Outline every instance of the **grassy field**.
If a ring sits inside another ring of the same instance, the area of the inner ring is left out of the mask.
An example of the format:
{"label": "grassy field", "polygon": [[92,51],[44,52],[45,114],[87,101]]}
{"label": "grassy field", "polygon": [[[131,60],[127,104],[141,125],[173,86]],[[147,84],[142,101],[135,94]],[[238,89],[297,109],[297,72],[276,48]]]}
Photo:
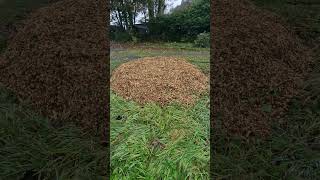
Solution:
{"label": "grassy field", "polygon": [[[148,104],[142,107],[135,103],[123,100],[122,98],[111,92],[111,162],[112,174],[111,179],[143,179],[209,179],[209,126],[209,99],[208,95],[203,96],[193,107],[187,108],[177,104],[173,104],[162,108],[155,104]],[[147,44],[146,48],[135,46],[124,49],[111,49],[111,64],[112,70],[121,64],[139,58],[157,56],[177,56],[186,58],[188,61],[196,65],[205,73],[209,74],[209,60],[210,56],[209,49],[194,49],[187,44]]]}
{"label": "grassy field", "polygon": [[[226,136],[218,129],[214,129],[212,145],[213,149],[211,157],[212,166],[211,169],[211,174],[214,179],[250,179],[254,180],[261,179],[287,179],[293,180],[308,179],[312,180],[319,179],[320,175],[320,91],[320,73],[319,69],[320,59],[319,52],[315,51],[314,58],[316,65],[314,72],[308,81],[306,81],[306,88],[304,93],[292,100],[290,109],[286,117],[279,121],[288,122],[283,127],[278,124],[273,124],[272,136],[266,140],[254,139],[246,140],[233,137],[231,138]],[[316,0],[287,1],[267,0],[253,0],[259,7],[270,11],[282,16],[310,48],[315,48],[319,43],[320,31],[320,3]]]}

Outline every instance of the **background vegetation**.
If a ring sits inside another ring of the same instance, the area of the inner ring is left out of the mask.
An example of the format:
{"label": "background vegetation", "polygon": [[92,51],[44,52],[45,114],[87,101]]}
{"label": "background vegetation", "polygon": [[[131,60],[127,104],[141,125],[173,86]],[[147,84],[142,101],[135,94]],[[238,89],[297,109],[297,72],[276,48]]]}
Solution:
{"label": "background vegetation", "polygon": [[[151,12],[150,5],[151,1],[135,1],[131,4],[126,1],[121,1],[122,5],[124,5],[122,9],[118,8],[119,3],[113,3],[113,17],[119,29],[111,33],[112,39],[118,41],[130,41],[134,39],[129,37],[138,37],[142,41],[155,41],[178,42],[194,42],[200,33],[210,32],[210,0],[188,0],[186,1],[182,1],[181,5],[173,9],[168,13],[165,14],[164,11],[167,7],[166,0],[161,3],[155,3]],[[133,26],[136,22],[139,13],[143,14],[142,22],[146,24],[149,29],[149,33],[142,36],[140,36],[132,31]],[[197,45],[209,47],[209,39],[202,39],[200,41],[208,40],[204,43],[195,43],[196,47]],[[160,11],[153,11],[156,9],[162,10]],[[123,8],[130,5],[130,8]],[[159,7],[160,4],[164,7]],[[126,16],[120,16],[126,14]]]}

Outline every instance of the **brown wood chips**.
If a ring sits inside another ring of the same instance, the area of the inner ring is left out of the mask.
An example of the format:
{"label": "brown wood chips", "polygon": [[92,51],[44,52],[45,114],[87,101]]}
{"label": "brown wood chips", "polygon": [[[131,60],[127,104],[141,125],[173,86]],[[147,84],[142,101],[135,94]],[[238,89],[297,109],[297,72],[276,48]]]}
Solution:
{"label": "brown wood chips", "polygon": [[287,27],[280,18],[268,12],[262,11],[246,0],[212,0],[212,20],[211,25],[212,29],[211,78],[211,95],[213,96],[211,104],[213,126],[220,118],[222,126],[231,134],[247,136],[253,135],[264,136],[270,134],[270,122],[283,115],[287,108],[287,104],[290,99],[297,94],[306,72],[309,70],[310,60],[307,50]]}
{"label": "brown wood chips", "polygon": [[107,125],[108,93],[108,80],[107,78],[109,73],[107,27],[107,5],[106,1],[98,0],[63,0],[46,7],[42,8],[31,14],[29,18],[24,22],[25,26],[20,29],[9,44],[7,49],[4,53],[0,65],[0,82],[17,94],[22,99],[29,100],[33,108],[49,118],[56,124],[60,124],[66,121],[72,121],[82,127],[89,132],[94,132],[105,137]]}
{"label": "brown wood chips", "polygon": [[111,79],[111,89],[126,99],[133,100],[141,104],[144,104],[150,102],[155,102],[161,105],[166,105],[173,101],[187,105],[194,103],[197,95],[205,92],[208,88],[208,78],[199,70],[193,65],[182,59],[170,57],[151,57],[132,61],[121,65],[113,72]]}

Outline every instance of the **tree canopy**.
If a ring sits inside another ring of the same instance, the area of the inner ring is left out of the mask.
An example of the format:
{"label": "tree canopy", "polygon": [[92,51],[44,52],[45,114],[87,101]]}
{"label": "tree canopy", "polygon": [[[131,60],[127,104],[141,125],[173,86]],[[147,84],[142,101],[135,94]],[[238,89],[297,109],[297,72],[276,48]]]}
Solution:
{"label": "tree canopy", "polygon": [[111,19],[120,27],[128,32],[130,32],[139,19],[148,25],[150,34],[149,33],[148,38],[156,40],[173,41],[192,41],[201,33],[210,31],[210,0],[182,0],[181,5],[174,8],[168,13],[164,13],[170,4],[169,5],[170,0],[111,0],[111,9],[112,15]]}
{"label": "tree canopy", "polygon": [[167,5],[165,0],[111,0],[111,20],[117,24],[119,26],[125,29],[129,29],[129,31],[136,22],[138,17],[139,16],[143,16],[144,22],[146,22],[150,20],[160,16],[163,15]]}
{"label": "tree canopy", "polygon": [[205,32],[210,32],[210,0],[192,0],[191,2],[186,1],[176,8],[169,14],[160,16],[150,21],[149,25],[151,34],[156,38],[159,38],[163,40],[171,40],[178,41],[185,40],[190,41],[195,39],[198,34]]}

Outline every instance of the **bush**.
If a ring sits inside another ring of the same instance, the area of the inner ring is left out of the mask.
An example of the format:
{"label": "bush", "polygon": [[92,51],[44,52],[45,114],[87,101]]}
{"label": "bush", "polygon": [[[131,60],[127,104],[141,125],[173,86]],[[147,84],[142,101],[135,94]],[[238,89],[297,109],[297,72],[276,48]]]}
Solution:
{"label": "bush", "polygon": [[210,31],[210,0],[194,0],[191,5],[183,9],[178,11],[174,11],[173,13],[164,15],[151,20],[150,20],[149,24],[150,34],[152,39],[167,41],[175,41],[180,42],[183,40],[187,42],[193,42],[196,38],[199,33],[206,31]]}
{"label": "bush", "polygon": [[205,48],[209,48],[210,46],[210,33],[205,32],[203,33],[198,34],[198,35],[195,41],[194,40],[194,45],[197,47]]}
{"label": "bush", "polygon": [[118,42],[128,42],[133,40],[131,35],[128,32],[124,31],[114,31],[116,32],[112,32],[110,33],[111,39],[112,40]]}

